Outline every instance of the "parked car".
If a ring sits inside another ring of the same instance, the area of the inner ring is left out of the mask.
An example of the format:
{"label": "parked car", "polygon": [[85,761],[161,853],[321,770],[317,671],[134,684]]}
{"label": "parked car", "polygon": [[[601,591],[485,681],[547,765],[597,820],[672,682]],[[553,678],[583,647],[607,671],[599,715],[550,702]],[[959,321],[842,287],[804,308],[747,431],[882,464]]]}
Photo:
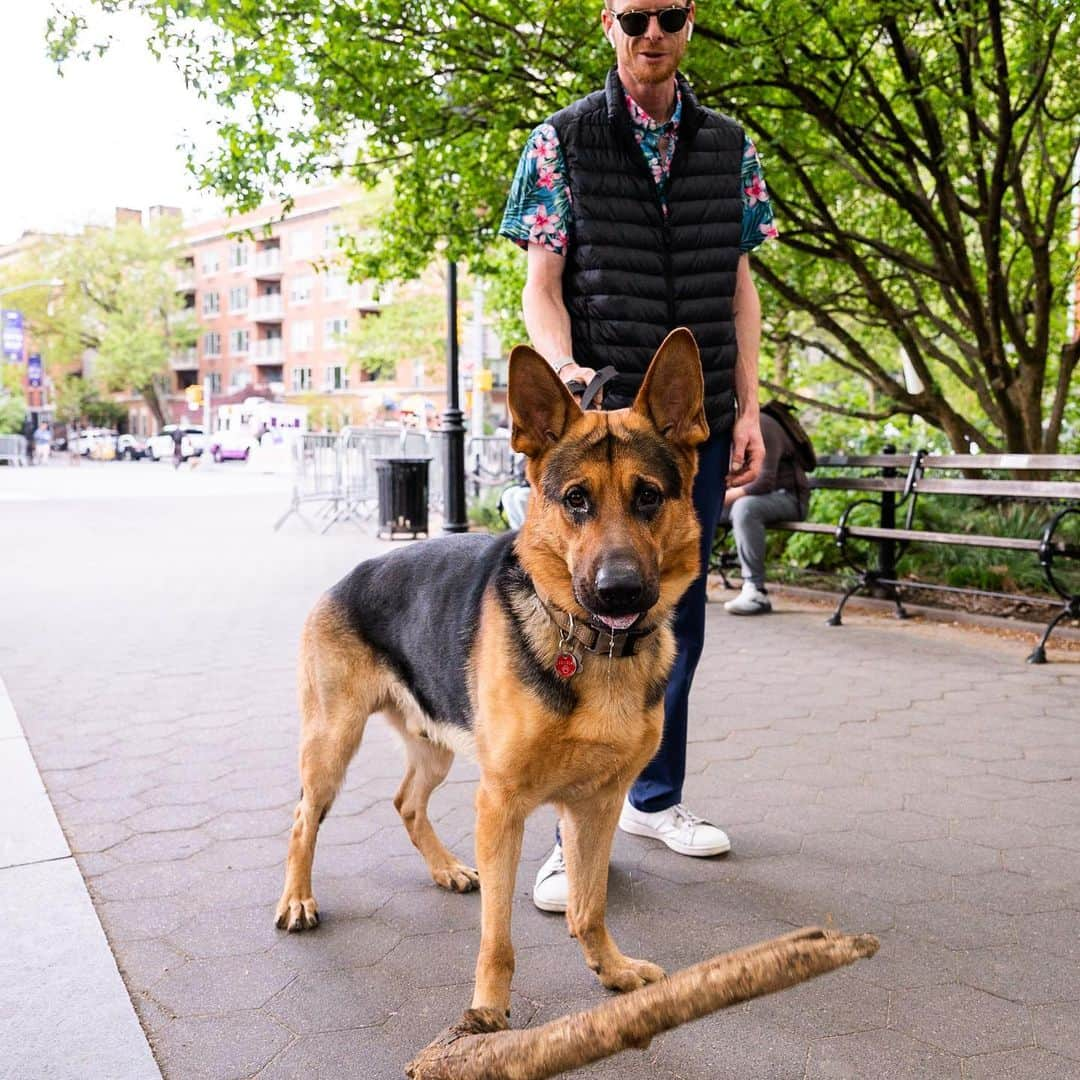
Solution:
{"label": "parked car", "polygon": [[87,428],[79,432],[75,444],[80,455],[86,457],[94,456],[99,457],[105,457],[106,449],[109,445],[114,445],[117,436],[115,431],[103,428]]}
{"label": "parked car", "polygon": [[[171,460],[174,454],[173,434],[178,425],[171,424],[163,427],[161,432],[147,440],[146,446],[147,454],[153,461]],[[182,436],[181,445],[181,454],[184,461],[193,456],[199,456],[203,451],[205,436],[204,429],[200,426],[186,425],[181,427]]]}
{"label": "parked car", "polygon": [[123,459],[131,461],[141,459],[147,455],[147,445],[145,439],[129,434],[119,435],[116,441],[116,459]]}
{"label": "parked car", "polygon": [[214,433],[209,440],[209,446],[210,452],[216,462],[229,459],[246,461],[255,442],[254,438],[245,430],[225,430]]}

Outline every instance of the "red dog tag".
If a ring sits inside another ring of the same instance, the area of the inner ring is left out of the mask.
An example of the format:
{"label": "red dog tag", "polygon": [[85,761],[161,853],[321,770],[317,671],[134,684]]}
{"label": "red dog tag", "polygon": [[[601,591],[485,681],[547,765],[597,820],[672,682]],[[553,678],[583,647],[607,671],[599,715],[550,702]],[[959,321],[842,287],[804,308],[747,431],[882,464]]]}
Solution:
{"label": "red dog tag", "polygon": [[564,679],[569,679],[575,675],[579,669],[579,663],[576,657],[571,653],[562,653],[557,656],[555,663],[555,670],[557,675]]}

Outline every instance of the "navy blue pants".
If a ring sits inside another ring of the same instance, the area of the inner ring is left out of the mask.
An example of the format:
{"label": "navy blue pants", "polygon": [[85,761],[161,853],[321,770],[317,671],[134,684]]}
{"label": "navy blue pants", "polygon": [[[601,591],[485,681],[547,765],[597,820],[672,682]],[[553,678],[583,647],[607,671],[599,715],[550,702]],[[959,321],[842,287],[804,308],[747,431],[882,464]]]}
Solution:
{"label": "navy blue pants", "polygon": [[662,741],[657,753],[630,790],[629,797],[633,806],[644,812],[660,812],[680,802],[685,774],[689,692],[704,643],[707,571],[714,536],[723,506],[726,474],[729,468],[731,439],[728,433],[712,438],[699,448],[699,464],[693,491],[693,502],[701,527],[701,572],[682,599],[676,611],[674,624],[677,652],[665,699],[665,717]]}

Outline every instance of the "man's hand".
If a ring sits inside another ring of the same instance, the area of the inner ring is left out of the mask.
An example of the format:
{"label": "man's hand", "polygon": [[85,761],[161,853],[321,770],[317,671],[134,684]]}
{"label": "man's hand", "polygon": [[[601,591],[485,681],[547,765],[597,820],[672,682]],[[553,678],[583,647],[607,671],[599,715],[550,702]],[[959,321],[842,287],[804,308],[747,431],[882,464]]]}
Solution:
{"label": "man's hand", "polygon": [[757,478],[764,463],[765,451],[758,411],[740,414],[735,423],[733,431],[731,460],[730,469],[725,482],[730,487],[749,485]]}
{"label": "man's hand", "polygon": [[[560,379],[565,383],[576,381],[587,387],[596,374],[594,369],[579,366],[575,363],[570,363],[562,367],[558,373]],[[603,390],[601,386],[593,400],[598,407],[602,402]]]}

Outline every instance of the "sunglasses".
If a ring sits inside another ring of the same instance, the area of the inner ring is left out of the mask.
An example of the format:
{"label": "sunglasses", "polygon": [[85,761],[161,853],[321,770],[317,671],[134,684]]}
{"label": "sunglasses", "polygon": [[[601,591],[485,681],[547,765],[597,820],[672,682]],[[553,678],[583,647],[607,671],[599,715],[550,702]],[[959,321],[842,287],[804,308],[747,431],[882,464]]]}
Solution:
{"label": "sunglasses", "polygon": [[658,11],[628,10],[617,13],[611,12],[612,16],[617,20],[623,32],[629,37],[637,37],[646,33],[651,18],[655,17],[661,30],[668,34],[678,33],[686,24],[690,13],[689,6],[675,6]]}

